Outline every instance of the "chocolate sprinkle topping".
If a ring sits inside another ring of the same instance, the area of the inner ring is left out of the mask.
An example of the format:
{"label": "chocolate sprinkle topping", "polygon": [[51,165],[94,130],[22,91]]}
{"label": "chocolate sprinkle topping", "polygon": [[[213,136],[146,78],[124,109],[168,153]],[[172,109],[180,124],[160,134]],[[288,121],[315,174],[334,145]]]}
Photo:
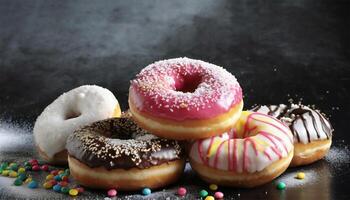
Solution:
{"label": "chocolate sprinkle topping", "polygon": [[131,118],[125,115],[120,118],[113,118],[96,122],[77,130],[68,137],[66,147],[70,156],[72,156],[90,167],[98,167],[103,166],[108,169],[114,169],[118,168],[129,169],[134,167],[141,168],[146,168],[182,158],[183,153],[182,149],[177,141],[159,138],[149,133],[137,126]]}

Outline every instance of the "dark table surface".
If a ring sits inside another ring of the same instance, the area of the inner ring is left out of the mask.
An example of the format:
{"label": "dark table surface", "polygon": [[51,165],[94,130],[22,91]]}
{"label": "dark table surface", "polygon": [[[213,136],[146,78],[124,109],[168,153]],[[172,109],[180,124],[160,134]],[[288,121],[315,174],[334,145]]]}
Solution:
{"label": "dark table surface", "polygon": [[[287,182],[287,190],[281,192],[276,189],[273,183],[254,189],[236,189],[222,188],[227,198],[236,199],[350,199],[349,185],[350,181],[349,141],[348,126],[350,115],[350,47],[350,5],[349,1],[291,0],[269,2],[244,0],[240,1],[218,0],[182,1],[25,1],[0,1],[0,161],[11,160],[25,160],[34,155],[31,129],[36,118],[49,103],[62,93],[83,84],[95,84],[108,88],[116,95],[123,109],[128,108],[127,101],[129,81],[145,66],[157,60],[184,56],[204,60],[224,67],[236,76],[244,91],[245,109],[250,108],[253,104],[286,103],[288,99],[301,100],[306,104],[313,104],[329,116],[335,129],[332,148],[326,159],[306,167],[290,169],[278,179]],[[50,197],[63,198],[67,196],[39,189],[34,192],[24,187],[16,188],[8,178],[0,177],[0,198],[12,197],[23,198]],[[197,191],[208,186],[199,180],[191,170],[187,170],[185,175],[177,184],[155,193],[150,198],[175,198],[174,191],[180,184],[192,189],[188,198],[198,198]],[[90,191],[79,197],[86,198],[103,198],[105,193],[97,191]],[[297,170],[307,172],[307,178],[301,183],[293,178]],[[118,197],[136,198],[143,198],[139,195],[122,194]]]}

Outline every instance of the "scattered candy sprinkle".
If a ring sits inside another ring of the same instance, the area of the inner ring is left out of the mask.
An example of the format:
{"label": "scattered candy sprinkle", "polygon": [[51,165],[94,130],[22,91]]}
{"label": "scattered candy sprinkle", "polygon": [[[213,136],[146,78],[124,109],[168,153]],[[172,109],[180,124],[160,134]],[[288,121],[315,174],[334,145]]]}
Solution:
{"label": "scattered candy sprinkle", "polygon": [[74,196],[78,195],[78,190],[76,189],[70,189],[69,191],[69,195]]}
{"label": "scattered candy sprinkle", "polygon": [[18,170],[18,173],[23,173],[27,170],[23,167],[20,167]]}
{"label": "scattered candy sprinkle", "polygon": [[10,171],[8,170],[3,170],[2,173],[3,176],[8,176]]}
{"label": "scattered candy sprinkle", "polygon": [[117,194],[117,190],[115,189],[110,189],[110,191],[109,189],[107,193],[109,197],[115,197]]}
{"label": "scattered candy sprinkle", "polygon": [[38,165],[33,165],[32,168],[33,171],[39,171],[40,170],[40,166]]}
{"label": "scattered candy sprinkle", "polygon": [[203,198],[207,196],[208,196],[208,192],[205,190],[201,190],[199,193],[200,197]]}
{"label": "scattered candy sprinkle", "polygon": [[304,179],[305,177],[305,173],[301,172],[299,172],[298,174],[297,172],[296,178],[299,179]]}
{"label": "scattered candy sprinkle", "polygon": [[212,196],[208,196],[204,199],[207,200],[214,200],[216,199]]}
{"label": "scattered candy sprinkle", "polygon": [[19,174],[15,171],[10,171],[9,176],[13,178],[17,177],[18,175]]}
{"label": "scattered candy sprinkle", "polygon": [[280,190],[284,190],[286,188],[286,184],[283,182],[279,182],[277,185],[277,189]]}
{"label": "scattered candy sprinkle", "polygon": [[214,197],[217,199],[221,199],[225,196],[224,195],[223,193],[218,191],[219,192],[215,192]]}
{"label": "scattered candy sprinkle", "polygon": [[26,180],[27,177],[26,174],[22,173],[20,174],[19,174],[17,178],[23,181]]}
{"label": "scattered candy sprinkle", "polygon": [[68,187],[61,187],[61,192],[65,194],[68,194],[70,190]]}
{"label": "scattered candy sprinkle", "polygon": [[82,193],[86,190],[82,187],[78,187],[76,188],[80,194],[81,193]]}
{"label": "scattered candy sprinkle", "polygon": [[44,188],[46,189],[50,189],[54,186],[49,182],[45,182],[43,185]]}
{"label": "scattered candy sprinkle", "polygon": [[54,175],[50,174],[46,176],[46,180],[50,180],[54,179]]}
{"label": "scattered candy sprinkle", "polygon": [[23,182],[25,183],[29,183],[33,180],[31,179],[33,178],[29,177]]}
{"label": "scattered candy sprinkle", "polygon": [[61,177],[62,181],[64,181],[68,182],[69,180],[68,176],[65,175]]}
{"label": "scattered candy sprinkle", "polygon": [[43,165],[41,166],[41,170],[46,171],[48,171],[49,167],[46,163],[45,165]]}
{"label": "scattered candy sprinkle", "polygon": [[218,189],[218,186],[215,184],[210,184],[209,187],[209,189],[214,191]]}
{"label": "scattered candy sprinkle", "polygon": [[53,186],[53,190],[57,192],[60,192],[61,190],[61,186],[57,184]]}
{"label": "scattered candy sprinkle", "polygon": [[23,184],[23,181],[21,179],[17,178],[14,182],[15,187],[16,186],[19,186]]}
{"label": "scattered candy sprinkle", "polygon": [[145,188],[142,190],[142,194],[146,196],[150,194],[151,194],[151,189],[149,188]]}
{"label": "scattered candy sprinkle", "polygon": [[178,187],[177,194],[180,196],[185,196],[187,192],[186,188],[182,187],[180,187],[179,189]]}
{"label": "scattered candy sprinkle", "polygon": [[61,181],[62,180],[60,176],[58,175],[57,174],[54,178],[54,180],[59,181]]}
{"label": "scattered candy sprinkle", "polygon": [[62,187],[64,187],[68,185],[68,182],[64,181],[60,181],[58,184]]}
{"label": "scattered candy sprinkle", "polygon": [[29,188],[33,189],[38,187],[38,183],[36,181],[32,181],[28,184],[28,188]]}

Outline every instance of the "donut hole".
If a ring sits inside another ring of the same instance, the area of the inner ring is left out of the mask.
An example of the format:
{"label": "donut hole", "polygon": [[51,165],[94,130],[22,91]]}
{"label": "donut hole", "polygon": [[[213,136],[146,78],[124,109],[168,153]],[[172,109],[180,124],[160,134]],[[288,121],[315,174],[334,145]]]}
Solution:
{"label": "donut hole", "polygon": [[175,90],[180,92],[187,93],[191,93],[195,92],[195,91],[198,87],[198,86],[202,81],[202,77],[199,75],[186,75],[188,76],[183,76],[179,78],[175,81]]}
{"label": "donut hole", "polygon": [[71,110],[69,110],[69,111],[65,113],[65,115],[64,119],[67,120],[76,118],[82,115],[81,114],[81,113],[77,111]]}

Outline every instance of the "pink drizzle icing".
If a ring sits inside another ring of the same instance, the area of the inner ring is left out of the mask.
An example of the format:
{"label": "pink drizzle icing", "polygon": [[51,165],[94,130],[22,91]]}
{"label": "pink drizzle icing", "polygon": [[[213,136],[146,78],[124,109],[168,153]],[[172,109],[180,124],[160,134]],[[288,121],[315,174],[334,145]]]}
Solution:
{"label": "pink drizzle icing", "polygon": [[[228,134],[228,139],[221,141],[216,150],[213,164],[209,164],[209,158],[207,156],[213,147],[213,143],[215,136],[210,138],[209,146],[205,155],[203,153],[203,139],[198,141],[198,153],[201,159],[203,164],[217,169],[220,161],[220,157],[222,152],[222,147],[227,141],[227,148],[228,150],[226,159],[228,160],[227,169],[231,171],[237,171],[239,162],[238,158],[237,139],[236,133],[233,128]],[[252,131],[258,127],[255,126],[249,129],[249,125],[253,119],[254,120],[272,126],[278,130],[282,133],[287,135],[289,140],[293,134],[287,132],[278,126],[284,126],[282,123],[267,115],[259,113],[251,113],[247,118],[246,122],[243,126],[243,156],[242,160],[243,166],[243,171],[247,171],[251,162],[250,157],[248,154],[248,149],[249,145],[253,148],[255,155],[258,156],[259,154],[257,143],[253,138],[249,136],[250,131]],[[293,143],[293,141],[285,141],[280,137],[266,131],[260,131],[256,133],[268,139],[272,143],[269,147],[273,153],[277,155],[279,159],[282,159],[284,150],[288,154],[289,152],[285,142],[289,142]],[[267,121],[255,118],[253,117],[258,115],[272,119],[277,123],[275,124],[271,123]],[[261,151],[261,154],[271,161],[272,159],[271,155],[267,152],[268,148],[266,148]],[[283,149],[278,148],[277,142],[283,145]]]}
{"label": "pink drizzle icing", "polygon": [[129,97],[138,110],[154,116],[180,121],[188,119],[209,119],[224,113],[242,101],[242,89],[234,76],[223,68],[203,61],[186,58],[178,58],[155,62],[148,66],[141,71],[131,83],[129,91]]}

